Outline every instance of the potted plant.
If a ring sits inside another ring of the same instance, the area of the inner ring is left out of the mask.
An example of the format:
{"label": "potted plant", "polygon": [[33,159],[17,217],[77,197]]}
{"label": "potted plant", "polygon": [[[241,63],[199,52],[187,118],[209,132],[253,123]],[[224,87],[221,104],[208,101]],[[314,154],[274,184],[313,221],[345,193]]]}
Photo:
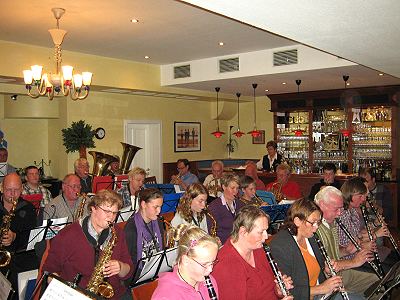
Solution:
{"label": "potted plant", "polygon": [[82,120],[77,122],[73,122],[69,128],[62,129],[63,144],[66,148],[66,153],[74,152],[79,151],[80,158],[86,158],[86,148],[95,148],[95,144],[94,139],[95,134],[93,130],[91,125],[87,124]]}

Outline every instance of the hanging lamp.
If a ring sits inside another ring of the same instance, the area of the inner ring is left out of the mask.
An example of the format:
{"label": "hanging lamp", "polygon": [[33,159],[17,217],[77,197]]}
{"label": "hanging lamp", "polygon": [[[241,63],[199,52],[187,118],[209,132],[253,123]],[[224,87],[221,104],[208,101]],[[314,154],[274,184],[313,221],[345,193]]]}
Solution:
{"label": "hanging lamp", "polygon": [[216,112],[217,126],[216,131],[212,132],[211,134],[215,136],[216,138],[220,138],[223,134],[225,134],[224,132],[220,131],[219,126],[219,95],[220,87],[216,87],[215,89],[217,96],[216,94],[217,114]]}
{"label": "hanging lamp", "polygon": [[252,135],[252,137],[257,137],[261,135],[261,132],[257,129],[256,122],[256,93],[255,91],[258,85],[257,83],[253,83],[252,85],[253,89],[253,103],[254,117],[254,121],[253,130],[247,133]]}
{"label": "hanging lamp", "polygon": [[[301,129],[299,123],[300,125],[300,113],[298,110],[298,119],[297,117],[298,123],[298,127],[297,129],[293,131],[295,135],[295,136],[299,137],[303,135],[304,131],[304,130]],[[301,81],[302,80],[299,79],[295,80],[295,82],[297,86],[297,91],[298,95],[300,92],[300,88],[299,90],[301,82]]]}
{"label": "hanging lamp", "polygon": [[232,134],[239,138],[245,134],[245,133],[240,130],[240,110],[239,105],[241,93],[237,92],[236,94],[237,98],[237,115],[238,113],[237,122],[237,131]]}
{"label": "hanging lamp", "polygon": [[[347,128],[347,121],[346,122],[346,128],[340,130],[340,131],[344,137],[349,137],[351,130]],[[347,82],[349,79],[349,75],[343,75],[343,78],[342,76],[344,83],[344,89],[347,89]],[[344,103],[344,108],[345,116],[346,116],[345,120],[347,120],[347,113],[346,108],[346,103]]]}

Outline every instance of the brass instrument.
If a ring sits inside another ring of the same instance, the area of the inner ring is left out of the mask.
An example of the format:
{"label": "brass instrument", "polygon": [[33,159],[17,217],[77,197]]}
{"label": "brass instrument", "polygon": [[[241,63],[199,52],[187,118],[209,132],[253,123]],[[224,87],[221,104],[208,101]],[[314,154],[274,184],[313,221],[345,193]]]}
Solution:
{"label": "brass instrument", "polygon": [[[331,259],[327,253],[327,252],[317,233],[314,233],[314,237],[318,246],[319,249],[330,271],[331,275],[331,277],[336,276],[337,276],[337,272],[336,271],[333,267]],[[343,299],[344,300],[349,300],[349,298],[348,294],[345,290],[343,285],[339,287],[339,291]]]}
{"label": "brass instrument", "polygon": [[263,249],[267,257],[267,259],[269,263],[280,289],[284,297],[290,296],[290,292],[289,291],[286,287],[282,275],[278,269],[278,267],[276,263],[273,259],[270,248],[267,244],[264,243],[263,245]]}
{"label": "brass instrument", "polygon": [[[18,199],[11,198],[10,201],[11,199],[12,206],[8,214],[5,214],[2,219],[2,222],[0,230],[1,240],[2,242],[3,237],[7,234],[10,228],[12,218],[13,218],[18,200]],[[11,253],[8,251],[4,249],[4,246],[1,242],[0,247],[0,267],[3,267],[8,266],[11,260]]]}
{"label": "brass instrument", "polygon": [[166,233],[164,236],[164,244],[167,245],[167,248],[171,248],[175,247],[176,241],[175,236],[176,228],[172,226],[172,224],[166,220],[163,216],[159,216],[159,218],[167,227],[168,225],[168,231],[166,227],[165,229]]}
{"label": "brass instrument", "polygon": [[218,192],[223,192],[223,190],[220,182],[220,178],[215,178],[210,181],[210,182],[207,186],[207,188],[209,195],[215,195],[213,196],[218,197]]}
{"label": "brass instrument", "polygon": [[[364,220],[369,240],[372,241],[374,240],[372,232],[370,226],[369,215],[368,217],[366,206],[364,205],[360,205],[362,216]],[[379,271],[382,275],[383,277],[384,275],[384,273],[381,261],[377,251],[373,251],[374,259],[374,260]]]}
{"label": "brass instrument", "polygon": [[208,216],[213,224],[212,223],[210,230],[209,228],[209,233],[213,238],[217,237],[217,222],[213,215],[208,211],[210,210],[204,209],[205,214]]}
{"label": "brass instrument", "polygon": [[[341,221],[340,219],[336,218],[335,220],[338,225],[343,231],[355,247],[357,251],[361,251],[362,249],[355,239]],[[379,270],[379,269],[373,261],[367,261],[368,263],[372,268],[380,280],[381,279],[384,278],[383,277]]]}
{"label": "brass instrument", "polygon": [[[377,220],[381,225],[385,224],[385,222],[383,216],[378,212],[371,199],[367,197],[367,201],[372,211],[375,215]],[[391,234],[389,230],[389,234],[388,237],[393,247],[399,258],[400,258],[400,251],[398,247],[398,245],[392,234]]]}
{"label": "brass instrument", "polygon": [[111,163],[120,161],[116,158],[116,157],[109,154],[104,153],[96,151],[89,151],[88,153],[92,156],[94,161],[92,175],[95,176],[105,176],[108,168]]}
{"label": "brass instrument", "polygon": [[100,256],[98,261],[90,278],[86,289],[91,292],[95,294],[99,295],[107,299],[114,297],[114,292],[113,288],[110,283],[106,282],[104,278],[103,272],[105,264],[106,264],[110,261],[113,251],[114,246],[117,242],[117,237],[115,229],[112,223],[110,223],[111,237]]}
{"label": "brass instrument", "polygon": [[142,148],[136,146],[121,142],[121,144],[123,148],[123,152],[120,163],[120,167],[119,172],[122,174],[128,174],[129,170],[130,170],[130,166],[135,155],[138,151],[142,149]]}
{"label": "brass instrument", "polygon": [[89,198],[95,194],[91,193],[77,193],[78,198],[79,197],[82,197],[82,199],[80,203],[78,208],[75,213],[74,220],[78,220],[84,216],[84,210]]}
{"label": "brass instrument", "polygon": [[278,181],[272,185],[271,191],[274,195],[277,203],[281,202],[285,197],[282,192],[283,183],[282,183]]}

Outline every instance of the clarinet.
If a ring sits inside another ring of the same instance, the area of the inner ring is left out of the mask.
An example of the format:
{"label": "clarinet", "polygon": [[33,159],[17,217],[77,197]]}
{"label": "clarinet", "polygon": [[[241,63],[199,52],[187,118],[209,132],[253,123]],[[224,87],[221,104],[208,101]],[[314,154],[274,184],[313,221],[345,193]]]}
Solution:
{"label": "clarinet", "polygon": [[[372,199],[367,198],[367,201],[372,210],[376,217],[378,221],[381,225],[385,223],[382,215],[379,213],[371,200]],[[389,235],[388,237],[393,247],[399,258],[400,258],[400,251],[398,247],[398,245],[391,233],[389,230]]]}
{"label": "clarinet", "polygon": [[[365,205],[360,206],[362,214],[364,220],[368,236],[369,240],[372,241],[373,241],[373,237],[370,226],[369,225],[369,217],[368,217]],[[375,263],[378,268],[378,269],[382,276],[383,274],[384,276],[384,270],[383,272],[382,264],[377,251],[374,251],[373,254]]]}
{"label": "clarinet", "polygon": [[[337,276],[337,273],[333,267],[332,262],[323,244],[316,233],[314,233],[314,237],[318,246],[319,249],[324,258],[325,261],[330,271],[331,275],[331,277],[336,276]],[[339,287],[339,291],[343,299],[344,300],[349,300],[349,298],[348,294],[345,290],[343,285]]]}
{"label": "clarinet", "polygon": [[284,282],[283,277],[278,269],[278,267],[271,254],[270,248],[268,245],[264,244],[263,245],[263,249],[267,257],[267,259],[270,265],[274,275],[277,281],[278,285],[279,286],[284,297],[289,296],[290,296],[290,292],[289,291],[286,287]]}
{"label": "clarinet", "polygon": [[205,282],[208,292],[210,300],[216,300],[218,299],[214,288],[212,284],[212,282],[210,276],[205,276]]}
{"label": "clarinet", "polygon": [[[362,250],[361,249],[361,246],[359,245],[355,239],[350,233],[341,221],[337,218],[335,220],[338,225],[343,231],[349,239],[353,244],[357,250],[358,251]],[[378,268],[373,261],[367,261],[368,263],[372,268],[378,277],[380,279],[384,278],[383,277]]]}

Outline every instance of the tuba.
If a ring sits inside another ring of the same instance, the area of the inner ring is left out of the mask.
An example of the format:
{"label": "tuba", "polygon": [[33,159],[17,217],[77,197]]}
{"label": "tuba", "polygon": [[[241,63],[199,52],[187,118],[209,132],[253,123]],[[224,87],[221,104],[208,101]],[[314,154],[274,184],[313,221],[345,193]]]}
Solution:
{"label": "tuba", "polygon": [[[10,228],[12,218],[14,215],[18,199],[11,198],[12,207],[7,215],[6,213],[3,217],[1,226],[0,231],[0,233],[1,241],[5,235],[6,235]],[[0,243],[0,267],[3,267],[8,266],[11,260],[11,253],[8,251],[4,249],[4,245]]]}
{"label": "tuba", "polygon": [[104,153],[95,151],[89,151],[88,153],[92,156],[94,161],[92,175],[95,176],[105,176],[105,175],[110,164],[114,162],[117,162],[118,160],[116,157],[109,154]]}
{"label": "tuba", "polygon": [[129,170],[130,170],[130,166],[135,155],[141,148],[136,146],[121,142],[123,148],[123,152],[122,157],[120,163],[120,168],[119,170],[121,174],[128,174]]}
{"label": "tuba", "polygon": [[111,237],[106,246],[101,254],[87,285],[87,290],[104,298],[108,299],[114,297],[114,290],[110,283],[106,282],[104,278],[103,272],[105,264],[109,262],[113,253],[113,249],[118,240],[117,238],[115,229],[112,223],[110,223]]}

